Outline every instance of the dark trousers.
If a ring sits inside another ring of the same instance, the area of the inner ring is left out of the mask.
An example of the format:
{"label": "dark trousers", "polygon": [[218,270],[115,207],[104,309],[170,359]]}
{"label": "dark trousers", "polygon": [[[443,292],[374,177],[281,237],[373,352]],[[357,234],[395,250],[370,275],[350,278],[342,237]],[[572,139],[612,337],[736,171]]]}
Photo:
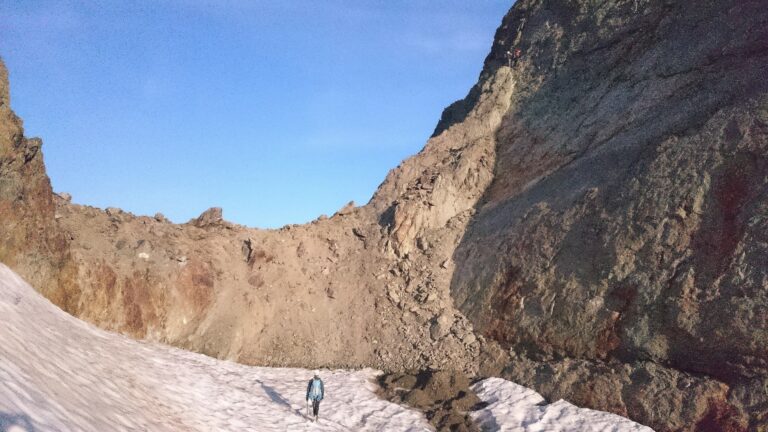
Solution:
{"label": "dark trousers", "polygon": [[314,416],[318,416],[318,413],[321,400],[313,400],[312,403],[313,410],[313,414]]}

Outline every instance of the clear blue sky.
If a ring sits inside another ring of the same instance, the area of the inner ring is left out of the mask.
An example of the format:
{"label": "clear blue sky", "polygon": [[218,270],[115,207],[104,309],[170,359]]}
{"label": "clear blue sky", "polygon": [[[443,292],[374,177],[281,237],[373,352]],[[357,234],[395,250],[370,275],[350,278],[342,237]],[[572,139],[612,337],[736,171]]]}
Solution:
{"label": "clear blue sky", "polygon": [[211,206],[223,207],[226,220],[257,227],[278,227],[285,224],[306,222],[324,213],[329,215],[349,201],[367,202],[390,168],[421,149],[437,122],[443,107],[464,96],[477,78],[496,29],[513,1],[486,0],[274,1],[245,0],[45,1],[0,0],[0,51],[10,71],[13,109],[24,119],[27,136],[43,137],[46,165],[56,191],[72,193],[75,202],[101,207],[116,206],[141,215],[161,212],[176,222],[184,222]]}

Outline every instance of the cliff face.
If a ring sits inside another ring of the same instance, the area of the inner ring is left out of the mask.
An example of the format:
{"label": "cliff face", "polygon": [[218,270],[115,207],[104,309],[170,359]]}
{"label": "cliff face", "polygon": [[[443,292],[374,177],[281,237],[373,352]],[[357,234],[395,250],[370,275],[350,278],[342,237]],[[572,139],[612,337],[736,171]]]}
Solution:
{"label": "cliff face", "polygon": [[[746,414],[729,423],[721,420],[741,402],[765,392],[768,367],[768,246],[765,236],[768,220],[768,14],[760,2],[710,1],[689,5],[677,2],[583,2],[521,1],[504,19],[485,68],[503,64],[503,53],[515,40],[527,55],[517,73],[518,89],[497,133],[497,152],[493,180],[453,257],[458,265],[450,284],[454,299],[480,332],[522,356],[504,371],[518,381],[540,384],[551,397],[570,395],[586,402],[597,398],[628,414],[653,410],[637,400],[647,386],[666,388],[657,402],[673,400],[676,392],[696,399],[697,389],[680,381],[679,370],[706,379],[699,384],[723,387],[681,411],[648,424],[657,428],[677,428],[695,422],[717,421],[737,430],[747,426]],[[754,425],[765,423],[765,398],[745,405]],[[658,374],[658,367],[674,369],[668,376]]]}
{"label": "cliff face", "polygon": [[[56,226],[54,218],[54,204],[50,182],[46,174],[41,150],[42,140],[24,138],[21,120],[11,111],[8,73],[4,64],[0,60],[0,261],[11,266],[27,280],[41,288],[51,281],[55,281],[53,286],[69,286],[67,279],[71,277],[73,268],[68,258],[69,249],[66,239]],[[57,297],[59,303],[66,303],[66,289],[44,292],[44,294]]]}
{"label": "cliff face", "polygon": [[[39,287],[56,286],[44,294],[70,312],[102,327],[246,363],[301,366],[373,366],[391,370],[427,368],[464,370],[472,374],[504,375],[549,397],[622,414],[660,430],[757,430],[768,427],[768,237],[768,56],[768,13],[759,1],[707,1],[690,7],[673,1],[520,1],[504,18],[479,80],[467,97],[448,108],[424,150],[392,170],[367,206],[347,206],[332,217],[268,232],[230,224],[214,209],[183,225],[170,224],[161,216],[135,216],[117,209],[102,210],[73,204],[51,193],[36,140],[24,139],[3,86],[0,153],[0,258]],[[518,46],[524,54],[512,69],[504,54]]]}

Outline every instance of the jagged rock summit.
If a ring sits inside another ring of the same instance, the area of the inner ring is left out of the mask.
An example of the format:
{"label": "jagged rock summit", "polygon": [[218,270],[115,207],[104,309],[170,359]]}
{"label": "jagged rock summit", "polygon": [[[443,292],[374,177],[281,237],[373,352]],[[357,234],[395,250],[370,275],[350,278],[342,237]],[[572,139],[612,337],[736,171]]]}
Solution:
{"label": "jagged rock summit", "polygon": [[[20,123],[8,108],[5,86],[0,107],[0,210],[0,257],[67,311],[104,328],[250,364],[298,366],[373,366],[389,370],[458,369],[473,375],[499,375],[533,388],[546,397],[621,414],[659,430],[765,430],[768,426],[768,80],[768,11],[762,1],[706,1],[693,4],[671,1],[520,0],[503,19],[478,81],[465,99],[448,107],[424,150],[392,170],[366,206],[346,208],[331,217],[275,230],[258,230],[220,222],[217,211],[197,223],[174,225],[162,219],[92,209],[52,197],[37,140],[24,139]],[[523,55],[513,68],[505,53],[518,47]]]}

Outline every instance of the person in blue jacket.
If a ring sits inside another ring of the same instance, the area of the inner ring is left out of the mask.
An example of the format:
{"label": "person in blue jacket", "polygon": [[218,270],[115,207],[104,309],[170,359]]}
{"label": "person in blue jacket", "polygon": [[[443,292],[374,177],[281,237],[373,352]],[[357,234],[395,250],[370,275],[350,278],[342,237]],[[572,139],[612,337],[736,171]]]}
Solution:
{"label": "person in blue jacket", "polygon": [[313,414],[316,420],[317,419],[319,410],[319,406],[324,397],[324,386],[323,382],[319,376],[319,371],[315,370],[313,378],[308,381],[307,391],[306,395],[307,403],[312,402]]}

